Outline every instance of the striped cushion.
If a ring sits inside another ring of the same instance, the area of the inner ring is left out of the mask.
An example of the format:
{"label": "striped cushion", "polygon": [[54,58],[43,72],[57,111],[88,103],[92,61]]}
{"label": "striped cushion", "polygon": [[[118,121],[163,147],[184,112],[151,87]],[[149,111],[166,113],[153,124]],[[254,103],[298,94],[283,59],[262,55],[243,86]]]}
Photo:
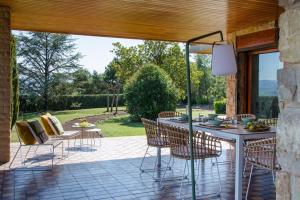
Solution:
{"label": "striped cushion", "polygon": [[65,132],[64,131],[63,127],[60,121],[54,116],[48,116],[48,118],[52,126],[52,128],[53,126],[57,135],[61,135]]}
{"label": "striped cushion", "polygon": [[49,120],[49,116],[51,116],[50,114],[46,114],[41,116],[41,121],[43,125],[43,127],[44,127],[47,134],[51,136],[54,135],[55,135],[55,134],[51,127],[49,123],[51,123]]}
{"label": "striped cushion", "polygon": [[43,144],[44,143],[49,139],[43,128],[38,120],[36,120],[34,121],[28,122],[30,126],[33,131],[33,135],[39,144]]}

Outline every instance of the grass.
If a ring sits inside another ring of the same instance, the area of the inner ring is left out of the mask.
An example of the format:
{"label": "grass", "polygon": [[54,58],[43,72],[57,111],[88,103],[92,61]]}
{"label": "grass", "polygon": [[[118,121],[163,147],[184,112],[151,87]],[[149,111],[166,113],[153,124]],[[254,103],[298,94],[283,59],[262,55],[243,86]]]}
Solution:
{"label": "grass", "polygon": [[144,128],[141,122],[133,122],[129,119],[129,115],[124,115],[126,116],[121,116],[106,120],[97,124],[97,127],[102,129],[102,131],[105,137],[111,137],[126,136],[130,136],[143,135],[145,132]]}
{"label": "grass", "polygon": [[[133,122],[129,119],[129,115],[121,115],[123,116],[118,116],[108,120],[101,122],[97,123],[97,127],[102,129],[104,136],[107,137],[130,136],[143,135],[145,134],[144,128],[141,122]],[[58,111],[50,112],[51,114],[56,116],[62,123],[64,123],[75,118],[85,117],[88,116],[104,114],[106,112],[106,108],[95,108],[91,109],[71,110]],[[43,113],[29,113],[23,115],[19,117],[19,120],[39,120],[39,116]],[[212,110],[198,109],[193,109],[193,117],[199,116],[199,114],[206,115],[213,112]],[[15,130],[13,130],[11,140],[13,142],[17,142],[17,138]],[[177,111],[182,113],[186,112],[185,108],[178,108]],[[125,109],[121,107],[120,110],[124,110]]]}

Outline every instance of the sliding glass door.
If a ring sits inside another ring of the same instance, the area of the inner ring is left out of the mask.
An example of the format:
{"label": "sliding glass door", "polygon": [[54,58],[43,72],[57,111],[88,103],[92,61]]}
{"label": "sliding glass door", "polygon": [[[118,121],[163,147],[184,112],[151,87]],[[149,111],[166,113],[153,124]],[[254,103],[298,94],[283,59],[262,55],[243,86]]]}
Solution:
{"label": "sliding glass door", "polygon": [[255,114],[259,118],[277,118],[279,113],[277,91],[277,70],[282,68],[283,66],[279,59],[279,52],[273,52],[269,53],[262,53],[252,54],[250,57],[250,81],[250,85],[249,89],[250,95],[250,109],[251,113]]}

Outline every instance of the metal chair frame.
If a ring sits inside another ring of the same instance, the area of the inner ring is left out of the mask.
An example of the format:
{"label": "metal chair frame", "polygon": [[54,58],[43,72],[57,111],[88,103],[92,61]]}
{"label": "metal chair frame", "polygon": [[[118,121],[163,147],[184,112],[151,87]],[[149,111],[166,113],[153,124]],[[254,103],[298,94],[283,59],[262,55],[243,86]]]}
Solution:
{"label": "metal chair frame", "polygon": [[[199,170],[200,160],[204,160],[206,158],[216,158],[216,164],[218,173],[219,187],[219,192],[218,196],[220,196],[222,191],[220,175],[219,169],[218,162],[217,158],[221,155],[222,149],[221,143],[218,138],[198,131],[194,131],[193,135],[194,149],[194,158],[198,169],[197,172],[197,180],[199,176]],[[182,197],[182,188],[184,183],[184,179],[187,177],[186,173],[186,169],[188,169],[188,161],[190,161],[189,140],[188,130],[176,127],[165,125],[163,125],[167,133],[170,142],[171,156],[178,159],[185,159],[185,164],[182,177],[181,178],[179,194],[180,198]],[[166,173],[166,170],[165,170],[162,177],[160,183],[163,188],[162,182],[163,183]],[[189,170],[188,173],[189,175]]]}
{"label": "metal chair frame", "polygon": [[68,148],[68,153],[69,155],[70,145],[70,141],[68,140],[73,139],[75,139],[75,143],[76,141],[76,137],[80,135],[81,134],[80,131],[65,131],[66,134],[64,135],[65,134],[61,135],[58,135],[56,130],[53,126],[51,122],[50,122],[48,118],[46,123],[48,123],[48,124],[52,130],[54,134],[55,135],[47,135],[50,137],[54,139],[60,140],[64,141],[62,140],[66,140],[68,141],[67,150]]}
{"label": "metal chair frame", "polygon": [[[62,147],[62,158],[63,156],[64,146],[63,141],[61,141],[53,139],[49,139],[46,143],[40,144],[36,143],[37,144],[28,145],[24,144],[21,139],[20,136],[19,130],[16,128],[17,135],[19,143],[20,144],[11,162],[10,163],[9,168],[10,170],[13,163],[19,152],[21,152],[21,156],[22,156],[22,151],[21,151],[22,147],[29,147],[26,153],[22,163],[25,165],[25,161],[27,157],[29,152],[31,149],[31,147],[37,147],[35,150],[35,154],[40,146],[50,146],[50,149],[52,154],[51,159],[52,157],[51,165],[51,169],[53,168],[54,162],[55,152],[55,148],[61,145]],[[34,132],[30,126],[28,125],[29,130],[32,132]],[[52,143],[47,143],[48,142],[54,142]]]}
{"label": "metal chair frame", "polygon": [[248,183],[246,195],[245,199],[247,200],[251,184],[251,181],[253,173],[254,167],[270,170],[272,173],[273,182],[275,185],[275,177],[274,173],[279,170],[280,170],[280,166],[277,162],[276,155],[276,137],[273,138],[263,139],[255,141],[250,142],[246,145],[245,149],[246,155],[245,160],[246,158],[247,163],[251,163],[251,168]]}
{"label": "metal chair frame", "polygon": [[183,114],[182,113],[174,111],[162,111],[164,112],[160,112],[158,115],[159,118],[166,118],[175,117],[179,117]]}
{"label": "metal chair frame", "polygon": [[167,136],[160,127],[156,121],[154,121],[147,119],[143,118],[141,119],[144,125],[146,133],[147,143],[148,146],[144,155],[141,163],[139,168],[141,173],[148,172],[153,172],[153,176],[152,174],[153,179],[157,181],[158,180],[155,176],[155,172],[160,171],[167,170],[171,170],[171,166],[167,165],[169,166],[166,168],[162,168],[157,166],[158,161],[158,157],[156,156],[154,168],[148,169],[143,169],[143,165],[145,160],[147,156],[148,155],[153,156],[149,153],[149,149],[150,147],[161,148],[169,148],[169,142]]}

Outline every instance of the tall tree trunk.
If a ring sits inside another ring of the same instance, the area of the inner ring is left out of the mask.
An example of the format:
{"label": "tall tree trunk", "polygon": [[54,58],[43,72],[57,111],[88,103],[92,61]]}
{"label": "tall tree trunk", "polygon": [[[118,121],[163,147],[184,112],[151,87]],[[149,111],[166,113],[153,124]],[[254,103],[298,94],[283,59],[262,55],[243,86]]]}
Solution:
{"label": "tall tree trunk", "polygon": [[115,99],[115,94],[113,94],[113,96],[111,104],[111,108],[110,112],[113,112],[113,107]]}
{"label": "tall tree trunk", "polygon": [[107,111],[105,112],[109,112],[109,94],[107,94]]}
{"label": "tall tree trunk", "polygon": [[119,98],[118,97],[118,92],[116,95],[116,101],[115,106],[116,106],[115,111],[116,115],[118,112],[118,102]]}

